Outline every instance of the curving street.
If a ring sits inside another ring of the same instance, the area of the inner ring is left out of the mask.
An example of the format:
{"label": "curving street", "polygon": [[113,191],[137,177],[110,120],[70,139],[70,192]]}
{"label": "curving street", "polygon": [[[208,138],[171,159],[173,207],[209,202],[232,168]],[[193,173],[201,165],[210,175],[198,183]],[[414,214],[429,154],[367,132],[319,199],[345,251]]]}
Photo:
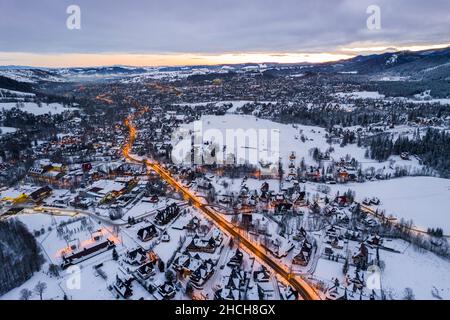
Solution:
{"label": "curving street", "polygon": [[143,159],[131,153],[132,146],[137,136],[137,130],[132,121],[135,115],[130,115],[124,122],[129,131],[129,135],[127,143],[123,146],[122,151],[125,158],[130,162],[141,163],[145,162],[148,168],[154,170],[163,179],[179,192],[206,216],[214,222],[219,228],[235,238],[239,238],[241,245],[249,252],[269,267],[295,289],[304,300],[319,300],[320,298],[318,294],[313,287],[300,277],[291,273],[276,261],[271,258],[260,245],[252,242],[240,233],[236,227],[235,227],[222,217],[217,214],[201,201],[201,199],[184,186],[177,180],[159,163]]}

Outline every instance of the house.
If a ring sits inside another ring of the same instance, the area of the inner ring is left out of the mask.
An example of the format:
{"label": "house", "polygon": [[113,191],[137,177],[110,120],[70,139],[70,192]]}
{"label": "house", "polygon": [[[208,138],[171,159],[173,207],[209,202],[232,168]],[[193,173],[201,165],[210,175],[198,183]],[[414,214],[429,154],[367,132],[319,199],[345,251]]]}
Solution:
{"label": "house", "polygon": [[367,241],[367,243],[374,246],[378,246],[382,245],[383,241],[383,240],[380,236],[376,235],[371,235]]}
{"label": "house", "polygon": [[347,196],[343,195],[344,196],[337,196],[334,201],[337,204],[341,207],[349,206],[351,204],[350,200]]}
{"label": "house", "polygon": [[219,195],[218,198],[218,202],[222,204],[230,204],[232,201],[232,196],[228,195]]}
{"label": "house", "polygon": [[334,252],[331,246],[330,245],[326,245],[328,246],[325,246],[324,250],[324,254],[327,256],[330,256],[334,254]]}
{"label": "house", "polygon": [[143,280],[145,280],[154,275],[155,273],[154,263],[149,261],[141,266],[136,270],[136,274]]}
{"label": "house", "polygon": [[340,183],[344,183],[348,181],[349,179],[349,173],[344,169],[339,169],[337,173],[337,179]]}
{"label": "house", "polygon": [[140,266],[148,262],[150,258],[149,256],[150,256],[149,252],[140,247],[137,248],[132,250],[127,251],[123,260],[127,263],[134,266]]}
{"label": "house", "polygon": [[128,277],[123,278],[118,276],[120,275],[116,275],[116,279],[113,285],[113,287],[118,294],[119,295],[126,299],[127,299],[132,296],[133,293],[132,288],[132,282],[133,278],[129,277]]}
{"label": "house", "polygon": [[193,217],[187,224],[185,228],[189,231],[195,231],[198,227],[200,223],[200,221],[198,217]]}
{"label": "house", "polygon": [[347,293],[346,289],[341,289],[341,288],[337,286],[333,286],[326,291],[325,296],[326,300],[347,300]]}
{"label": "house", "polygon": [[264,300],[269,298],[269,297],[273,296],[274,291],[274,287],[273,284],[266,282],[258,282],[257,281],[256,286],[258,293],[258,295]]}
{"label": "house", "polygon": [[270,242],[262,245],[265,248],[276,257],[279,258],[286,257],[291,250],[294,249],[295,245],[292,241],[283,237],[279,235],[274,235],[270,240]]}
{"label": "house", "polygon": [[140,240],[144,242],[148,241],[155,237],[158,233],[156,228],[155,225],[151,224],[138,230],[137,235]]}
{"label": "house", "polygon": [[336,214],[338,210],[337,209],[337,208],[331,205],[327,205],[324,209],[324,214],[327,216],[332,216]]}
{"label": "house", "polygon": [[270,280],[270,274],[264,266],[261,266],[261,269],[253,272],[253,278],[255,282],[269,282]]}
{"label": "house", "polygon": [[281,203],[277,203],[273,206],[275,207],[275,212],[278,213],[285,212],[291,209],[292,207],[292,203],[286,202],[279,202]]}
{"label": "house", "polygon": [[170,237],[168,233],[166,232],[165,231],[161,237],[161,241],[164,242],[168,242],[170,241]]}
{"label": "house", "polygon": [[220,288],[215,292],[214,297],[215,300],[224,300],[233,301],[240,300],[240,291],[236,289],[222,288]]}
{"label": "house", "polygon": [[365,270],[366,269],[368,264],[369,254],[367,247],[364,243],[361,243],[359,250],[352,256],[352,258],[354,265],[363,270]]}
{"label": "house", "polygon": [[206,191],[212,189],[213,187],[213,186],[210,181],[206,178],[201,178],[196,181],[197,185],[197,188],[200,190]]}
{"label": "house", "polygon": [[82,261],[106,251],[115,247],[115,243],[111,240],[103,237],[103,235],[98,231],[87,244],[78,246],[76,245],[72,245],[66,248],[61,251],[61,256],[63,261],[61,265],[62,268],[66,268],[71,265],[75,264]]}
{"label": "house", "polygon": [[227,264],[227,266],[233,267],[241,265],[243,260],[243,253],[238,249],[236,249],[236,251],[234,255],[232,256]]}
{"label": "house", "polygon": [[294,256],[292,263],[295,264],[302,266],[307,266],[309,262],[311,257],[312,245],[305,239],[298,254]]}
{"label": "house", "polygon": [[287,286],[285,290],[282,292],[280,292],[281,296],[282,299],[284,300],[293,301],[298,299],[298,292],[291,287],[292,286]]}
{"label": "house", "polygon": [[49,186],[45,186],[36,190],[30,194],[29,193],[29,197],[33,202],[37,203],[40,202],[52,194],[52,190]]}
{"label": "house", "polygon": [[326,243],[330,244],[333,248],[338,249],[343,249],[344,245],[342,239],[341,241],[338,237],[332,236],[328,236],[326,242]]}
{"label": "house", "polygon": [[175,296],[176,292],[174,287],[173,284],[172,284],[168,282],[164,282],[163,284],[157,286],[157,292],[162,296],[164,300],[168,300],[173,298]]}
{"label": "house", "polygon": [[305,197],[306,194],[305,191],[300,191],[302,192],[294,192],[291,197],[291,201],[296,205],[298,205],[303,204]]}
{"label": "house", "polygon": [[214,252],[216,248],[216,241],[211,237],[208,239],[203,239],[201,238],[197,235],[195,235],[192,240],[190,244],[188,245],[186,249],[191,252],[201,252],[214,253]]}
{"label": "house", "polygon": [[201,264],[190,276],[190,280],[193,286],[198,289],[202,289],[202,285],[209,279],[214,272],[214,265],[215,265],[211,259],[208,259]]}
{"label": "house", "polygon": [[228,276],[224,276],[220,285],[220,289],[215,292],[214,298],[217,300],[242,300],[243,291],[245,287],[248,282],[248,273],[244,271],[238,270],[240,268],[234,267]]}
{"label": "house", "polygon": [[337,237],[339,236],[341,232],[341,228],[338,227],[334,225],[332,225],[326,229],[326,236],[333,237]]}
{"label": "house", "polygon": [[307,234],[306,230],[302,227],[301,227],[299,231],[298,229],[298,232],[293,236],[293,240],[300,241],[304,240],[306,238]]}
{"label": "house", "polygon": [[309,172],[306,173],[306,178],[311,181],[317,182],[320,181],[321,177],[320,171],[317,168],[316,170]]}
{"label": "house", "polygon": [[197,252],[194,256],[188,253],[183,253],[185,254],[181,254],[177,255],[172,264],[172,268],[176,271],[180,273],[182,276],[187,277],[193,274],[200,266],[204,264],[204,262]]}
{"label": "house", "polygon": [[176,217],[180,212],[180,208],[176,203],[172,203],[162,210],[158,210],[157,214],[155,217],[155,222],[159,225],[164,225],[168,223]]}

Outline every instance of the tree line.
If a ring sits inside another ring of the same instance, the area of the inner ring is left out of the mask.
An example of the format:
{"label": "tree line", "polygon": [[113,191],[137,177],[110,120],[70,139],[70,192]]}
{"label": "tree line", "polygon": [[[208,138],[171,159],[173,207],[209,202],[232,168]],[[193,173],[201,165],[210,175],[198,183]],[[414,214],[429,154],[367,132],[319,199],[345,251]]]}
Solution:
{"label": "tree line", "polygon": [[418,156],[422,164],[426,165],[434,169],[443,177],[450,178],[450,133],[441,130],[429,128],[423,136],[416,133],[412,139],[406,136],[397,138],[395,142],[390,135],[380,135],[369,139],[368,144],[371,158],[380,161],[385,161],[392,155],[400,155],[404,152]]}
{"label": "tree line", "polygon": [[0,221],[0,295],[5,293],[27,281],[35,272],[39,271],[44,260],[36,240],[23,223],[15,219],[11,219],[6,221]]}

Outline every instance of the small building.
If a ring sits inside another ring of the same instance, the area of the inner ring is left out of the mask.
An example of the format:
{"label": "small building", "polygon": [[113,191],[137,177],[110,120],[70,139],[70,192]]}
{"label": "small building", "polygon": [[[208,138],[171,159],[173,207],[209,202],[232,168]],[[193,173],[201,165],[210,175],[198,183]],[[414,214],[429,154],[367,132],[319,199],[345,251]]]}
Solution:
{"label": "small building", "polygon": [[234,255],[232,256],[227,264],[227,266],[233,267],[241,265],[243,260],[243,253],[238,249],[236,249],[236,251]]}
{"label": "small building", "polygon": [[138,230],[137,235],[140,240],[144,242],[148,241],[154,238],[158,233],[156,228],[155,225],[151,224],[149,225],[144,227]]}
{"label": "small building", "polygon": [[149,261],[141,266],[136,270],[136,274],[143,280],[145,280],[154,275],[155,274],[155,270],[154,265],[153,263]]}
{"label": "small building", "polygon": [[45,186],[36,190],[30,194],[29,193],[29,197],[33,202],[37,203],[40,202],[51,195],[52,191],[52,190],[49,186]]}
{"label": "small building", "polygon": [[305,239],[303,243],[299,253],[298,254],[294,256],[292,263],[295,264],[302,266],[307,266],[309,262],[311,257],[312,245]]}
{"label": "small building", "polygon": [[117,275],[116,274],[116,279],[113,285],[113,287],[117,293],[125,299],[127,299],[132,296],[133,293],[132,288],[132,282],[133,278],[129,277],[126,277],[123,279]]}

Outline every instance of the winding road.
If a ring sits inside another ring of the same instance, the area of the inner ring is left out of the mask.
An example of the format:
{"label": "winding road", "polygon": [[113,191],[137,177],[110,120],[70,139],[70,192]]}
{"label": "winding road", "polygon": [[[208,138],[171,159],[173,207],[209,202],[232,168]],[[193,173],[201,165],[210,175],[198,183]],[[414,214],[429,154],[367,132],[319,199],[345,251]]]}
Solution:
{"label": "winding road", "polygon": [[172,176],[170,172],[157,162],[142,158],[131,153],[132,147],[137,136],[137,130],[133,123],[133,118],[143,112],[138,112],[126,118],[123,122],[129,131],[128,141],[122,148],[123,155],[128,161],[141,164],[145,163],[146,166],[154,171],[177,191],[181,193],[184,199],[188,200],[201,212],[210,219],[223,231],[234,237],[239,239],[241,245],[249,252],[269,267],[297,291],[304,300],[319,300],[320,297],[314,288],[302,278],[292,273],[283,266],[266,254],[264,249],[258,244],[251,241],[241,234],[233,225],[202,202],[202,199],[197,196]]}

